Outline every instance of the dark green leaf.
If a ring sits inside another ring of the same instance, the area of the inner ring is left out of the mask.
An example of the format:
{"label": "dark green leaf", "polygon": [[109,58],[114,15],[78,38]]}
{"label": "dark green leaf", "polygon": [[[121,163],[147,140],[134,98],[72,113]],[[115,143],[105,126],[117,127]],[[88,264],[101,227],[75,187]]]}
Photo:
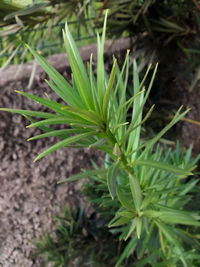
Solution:
{"label": "dark green leaf", "polygon": [[117,185],[117,191],[116,189],[117,196],[122,206],[126,209],[131,211],[135,211],[135,207],[133,203],[132,202],[131,194],[130,196],[122,190],[124,189],[118,184]]}
{"label": "dark green leaf", "polygon": [[135,236],[133,237],[132,237],[128,244],[125,248],[116,264],[115,267],[120,267],[120,265],[123,261],[124,260],[134,251],[137,244],[137,237]]}
{"label": "dark green leaf", "polygon": [[138,179],[134,175],[130,174],[129,175],[129,181],[132,195],[135,206],[136,209],[138,213],[139,213],[142,202],[142,193],[140,185]]}
{"label": "dark green leaf", "polygon": [[112,198],[113,200],[116,196],[116,191],[117,177],[119,170],[120,161],[118,160],[115,162],[109,167],[107,175],[107,182],[109,191]]}

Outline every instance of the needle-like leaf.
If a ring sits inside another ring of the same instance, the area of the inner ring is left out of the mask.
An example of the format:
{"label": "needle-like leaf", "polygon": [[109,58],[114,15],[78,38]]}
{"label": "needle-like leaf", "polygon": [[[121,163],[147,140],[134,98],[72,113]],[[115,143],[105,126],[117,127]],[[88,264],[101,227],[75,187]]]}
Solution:
{"label": "needle-like leaf", "polygon": [[53,130],[49,132],[45,133],[35,136],[34,136],[26,140],[29,141],[36,140],[38,139],[50,137],[54,136],[57,137],[61,138],[62,136],[62,139],[65,135],[65,138],[69,136],[69,134],[80,133],[88,132],[88,130],[82,129],[64,129],[62,130]]}
{"label": "needle-like leaf", "polygon": [[50,118],[35,122],[25,127],[28,128],[33,127],[37,127],[49,125],[53,125],[66,124],[70,124],[70,122],[73,122],[77,120],[75,120],[70,117],[66,117],[56,116],[57,117],[53,116],[55,117],[50,117]]}
{"label": "needle-like leaf", "polygon": [[117,191],[116,189],[117,196],[122,206],[126,209],[131,211],[135,211],[135,208],[133,203],[132,202],[131,194],[129,197],[126,192],[124,192],[120,185],[117,185]]}
{"label": "needle-like leaf", "polygon": [[70,64],[73,74],[76,85],[81,98],[85,105],[88,109],[94,110],[94,105],[91,93],[91,89],[89,79],[86,72],[83,62],[79,54],[78,50],[69,30],[67,23],[65,26],[65,31],[63,31],[63,35],[65,46]]}
{"label": "needle-like leaf", "polygon": [[88,132],[86,133],[85,133],[69,137],[57,143],[46,150],[44,151],[35,158],[34,162],[40,159],[53,152],[57,150],[65,147],[68,146],[68,145],[76,142],[83,139],[84,138],[91,136],[97,132]]}
{"label": "needle-like leaf", "polygon": [[108,109],[108,105],[111,98],[111,94],[112,92],[115,79],[116,71],[116,60],[115,58],[113,65],[110,77],[103,100],[103,116],[105,119],[105,121],[107,121],[107,117],[109,113]]}
{"label": "needle-like leaf", "polygon": [[188,113],[189,109],[188,109],[180,114],[182,108],[181,106],[174,116],[170,123],[163,128],[154,138],[147,142],[146,146],[144,150],[141,154],[139,158],[140,161],[148,152],[153,146],[167,131],[183,117]]}
{"label": "needle-like leaf", "polygon": [[134,163],[134,165],[142,165],[158,169],[162,170],[179,175],[183,175],[185,176],[192,175],[192,174],[189,170],[185,170],[172,165],[166,164],[165,163],[151,160],[136,160]]}
{"label": "needle-like leaf", "polygon": [[48,119],[49,118],[55,118],[57,117],[56,114],[54,114],[46,112],[33,111],[29,110],[14,109],[8,108],[0,108],[1,111],[5,111],[19,114],[24,115],[32,116],[33,117],[44,118]]}
{"label": "needle-like leaf", "polygon": [[66,107],[65,105],[57,103],[57,102],[47,99],[36,96],[30,94],[25,92],[19,91],[16,90],[16,92],[26,97],[31,99],[36,102],[39,103],[44,106],[49,108],[58,113],[66,115],[67,113],[68,115],[68,112],[63,110],[64,107]]}
{"label": "needle-like leaf", "polygon": [[95,177],[98,175],[103,175],[107,173],[107,169],[104,168],[100,169],[99,168],[95,170],[91,170],[85,171],[85,170],[82,172],[78,174],[73,175],[65,179],[63,179],[57,182],[59,184],[63,183],[68,182],[76,181],[84,178],[90,178],[96,181],[99,181],[99,179]]}
{"label": "needle-like leaf", "polygon": [[116,191],[117,177],[119,169],[120,161],[118,160],[112,164],[109,168],[107,174],[107,182],[109,191],[112,198],[113,200],[116,196]]}
{"label": "needle-like leaf", "polygon": [[142,191],[139,183],[138,178],[131,174],[129,174],[129,179],[130,187],[133,199],[135,206],[137,212],[139,213],[142,202]]}
{"label": "needle-like leaf", "polygon": [[104,61],[103,59],[104,49],[105,35],[106,31],[106,27],[108,11],[107,11],[105,15],[104,23],[103,27],[103,31],[101,39],[101,41],[99,35],[97,34],[97,72],[97,84],[98,96],[99,104],[101,112],[103,112],[103,100],[105,92],[105,78]]}
{"label": "needle-like leaf", "polygon": [[49,76],[54,82],[58,91],[56,93],[68,104],[73,106],[77,106],[81,107],[84,105],[83,104],[80,98],[77,93],[64,78],[59,72],[48,63],[46,59],[45,59],[37,53],[30,47],[27,44],[27,46],[36,59]]}

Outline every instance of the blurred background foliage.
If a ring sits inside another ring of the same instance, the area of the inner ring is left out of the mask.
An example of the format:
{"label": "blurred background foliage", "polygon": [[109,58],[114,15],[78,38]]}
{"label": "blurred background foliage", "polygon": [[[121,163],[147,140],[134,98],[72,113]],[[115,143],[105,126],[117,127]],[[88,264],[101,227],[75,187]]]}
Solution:
{"label": "blurred background foliage", "polygon": [[94,28],[91,23],[94,19],[96,15],[96,12],[90,0],[85,1],[83,0],[71,0],[67,1],[63,0],[52,0],[34,1],[28,0],[20,1],[12,0],[14,1],[4,0],[0,2],[0,66],[4,68],[11,63],[19,64],[20,63],[29,61],[32,57],[24,46],[24,42],[29,44],[45,56],[50,55],[54,53],[58,53],[63,51],[62,31],[65,21],[68,21],[72,33],[76,41],[80,41],[80,45],[88,44],[89,42],[93,42],[95,34]]}
{"label": "blurred background foliage", "polygon": [[[63,267],[67,266],[74,267],[86,266],[91,267],[99,267],[114,266],[117,259],[124,248],[126,242],[122,241],[119,241],[117,235],[113,236],[107,229],[107,221],[94,212],[88,215],[88,210],[84,207],[80,208],[76,207],[67,207],[58,215],[54,216],[55,224],[55,228],[52,232],[43,234],[40,239],[37,239],[33,241],[35,248],[35,253],[33,254],[33,258],[40,256],[43,260],[45,264],[51,263],[55,267]],[[133,256],[132,256],[124,260],[124,266],[130,266]]]}
{"label": "blurred background foliage", "polygon": [[151,62],[160,62],[159,72],[162,72],[163,83],[171,76],[179,78],[186,78],[185,75],[187,75],[187,79],[190,83],[192,90],[199,78],[199,74],[200,52],[199,48],[200,44],[200,1],[194,0],[129,0],[125,1],[117,0],[108,0],[105,7],[110,9],[108,20],[108,27],[107,31],[109,36],[120,36],[125,33],[129,36],[137,36],[138,40],[134,45],[135,52],[136,56],[140,56],[141,60],[141,69],[147,64]]}
{"label": "blurred background foliage", "polygon": [[[191,84],[191,89],[194,87],[200,76],[199,64],[200,60],[199,42],[200,32],[200,0],[102,0],[25,0],[21,1],[17,0],[2,0],[0,4],[0,28],[1,66],[9,58],[7,65],[15,58],[15,63],[18,63],[16,55],[22,56],[19,61],[23,58],[24,52],[23,42],[30,43],[38,49],[44,50],[46,54],[50,54],[62,51],[62,45],[61,31],[64,21],[72,21],[71,26],[71,30],[76,40],[82,40],[82,44],[86,44],[83,39],[91,39],[95,34],[95,29],[102,29],[103,13],[106,8],[110,9],[108,21],[107,34],[110,38],[115,38],[123,36],[137,37],[137,41],[132,44],[135,51],[135,56],[141,59],[140,69],[151,62],[155,62],[159,61],[162,69],[162,63],[166,73],[171,72],[175,77],[184,76],[189,73],[187,78]],[[26,62],[31,58],[27,55]]]}
{"label": "blurred background foliage", "polygon": [[96,28],[100,31],[102,27],[103,15],[105,9],[110,9],[109,14],[107,30],[107,35],[112,39],[122,36],[137,37],[137,40],[133,42],[132,47],[134,51],[134,56],[140,59],[140,71],[151,62],[160,62],[159,70],[163,79],[159,79],[160,88],[171,78],[180,78],[184,77],[190,84],[190,92],[194,87],[199,79],[200,73],[199,63],[200,61],[200,1],[198,0],[97,0],[26,0],[22,1],[16,0],[1,0],[0,5],[0,66],[5,67],[11,63],[21,63],[23,60],[28,62],[31,58],[24,47],[23,43],[29,43],[39,51],[42,51],[44,55],[49,55],[55,53],[62,52],[62,36],[61,31],[66,20],[69,21],[71,31],[75,39],[80,41],[79,46],[93,42],[96,34]]}

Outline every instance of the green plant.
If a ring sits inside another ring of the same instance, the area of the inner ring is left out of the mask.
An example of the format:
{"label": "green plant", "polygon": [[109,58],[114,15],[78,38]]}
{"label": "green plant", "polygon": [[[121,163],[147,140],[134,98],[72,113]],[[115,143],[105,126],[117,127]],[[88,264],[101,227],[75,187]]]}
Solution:
{"label": "green plant", "polygon": [[[194,211],[200,204],[200,200],[198,196],[199,187],[197,186],[198,178],[182,179],[178,176],[173,180],[173,174],[164,172],[160,170],[150,168],[146,168],[146,170],[143,169],[146,182],[146,201],[150,203],[159,207],[159,203],[165,202],[168,207],[169,216],[168,221],[176,219],[177,214],[172,217],[170,215],[171,211],[187,209],[187,210]],[[160,246],[161,238],[159,230],[155,230],[156,226],[153,220],[150,225],[149,232],[144,231],[139,240],[129,241],[135,243],[125,249],[118,262],[119,265],[125,257],[131,252],[134,246],[135,262],[135,266],[146,266],[147,263],[151,266],[188,266],[180,264],[180,254],[173,252],[177,249],[170,243],[166,242],[163,243],[164,247]],[[92,175],[91,183],[87,183],[83,184],[83,190],[84,194],[94,207],[101,215],[102,218],[106,218],[109,222],[115,215],[115,219],[111,221],[111,226],[113,221],[121,217],[121,205],[117,199],[111,201],[109,191],[107,185],[106,178],[100,174]],[[173,236],[174,240],[178,239],[182,246],[186,250],[191,249],[191,251],[187,251],[186,256],[187,260],[187,264],[192,264],[192,266],[198,266],[200,262],[200,258],[198,255],[200,247],[199,243],[194,237],[198,238],[199,229],[192,227],[181,225],[179,227],[167,226]],[[167,164],[178,166],[182,165],[188,168],[194,168],[200,157],[192,158],[191,154],[192,150],[191,146],[187,151],[182,152],[178,142],[175,149],[165,146],[157,145],[152,155],[154,157]],[[124,232],[128,231],[127,227],[121,226],[120,220],[113,222],[119,224],[119,227],[109,229],[113,234],[118,236],[121,241],[124,237]],[[108,157],[105,160],[104,168],[108,169],[111,164],[111,162]],[[166,257],[162,254],[162,249],[165,249]],[[70,181],[76,178],[76,176],[70,177]],[[94,164],[94,168],[98,170],[98,166]],[[161,211],[160,216],[157,213],[158,218],[162,218]],[[127,179],[125,175],[123,179]]]}
{"label": "green plant", "polygon": [[[117,228],[107,231],[107,223],[115,214],[120,207],[120,202],[110,200],[110,195],[107,186],[105,177],[97,174],[92,177],[93,182],[83,184],[83,190],[84,194],[89,200],[95,209],[100,215],[93,213],[88,216],[84,208],[78,208],[72,209],[67,207],[59,216],[55,216],[57,223],[54,231],[49,234],[45,232],[40,239],[36,239],[33,243],[36,248],[34,257],[41,255],[45,263],[51,263],[55,266],[113,266],[117,259],[123,251],[126,242],[119,238],[122,232],[121,228]],[[175,205],[182,207],[184,202],[191,211],[195,208],[191,206],[195,202],[196,207],[200,205],[200,199],[191,199],[197,196],[195,186],[195,179],[186,181],[180,181],[181,186],[176,186],[169,194],[173,195],[174,199],[179,198],[179,202]],[[186,166],[195,166],[200,156],[193,158],[191,156],[191,146],[185,153],[181,152],[178,142],[174,150],[166,146],[162,148],[158,146],[156,150],[158,152],[162,150],[162,159],[169,164],[180,165],[183,161]],[[160,255],[160,251],[155,254],[155,248],[151,247],[146,244],[146,255],[153,255],[137,262],[137,257],[145,247],[141,244],[134,255],[123,261],[123,266],[128,267],[134,262],[136,266],[143,266],[148,263],[151,267],[155,265],[155,259]],[[198,243],[194,241],[192,237],[187,236],[187,238],[183,244],[185,246],[193,246],[198,247]],[[165,175],[165,183],[166,187],[170,186],[171,180],[170,175]],[[108,157],[105,158],[105,168],[109,168],[111,163]],[[161,184],[159,180],[163,177],[164,173],[160,173],[159,179],[156,180],[156,184]],[[149,180],[153,179],[154,175],[156,174],[156,170],[149,175]],[[157,243],[160,241],[154,235],[149,239],[156,239]],[[182,228],[181,234],[189,231],[186,229]],[[98,169],[98,166],[93,162],[94,169]],[[191,193],[191,197],[187,197],[187,191]],[[165,265],[170,266],[171,262],[165,262]],[[158,243],[156,246],[157,250],[161,249]],[[190,251],[190,256],[195,253]],[[193,231],[192,236],[196,235]],[[198,260],[195,264],[199,264]]]}
{"label": "green plant", "polygon": [[[199,38],[198,34],[200,26],[200,1],[196,0],[168,0],[164,1],[160,0],[129,0],[125,1],[117,0],[111,0],[107,1],[103,1],[102,9],[110,9],[108,20],[107,32],[109,36],[122,36],[122,34],[137,37],[137,42],[134,42],[134,48],[138,57],[140,57],[142,67],[149,64],[149,62],[160,62],[160,77],[163,79],[160,82],[164,79],[164,83],[173,77],[179,79],[180,77],[185,79],[194,87],[196,83],[195,79],[199,80],[199,64],[200,60],[199,53]],[[104,19],[100,17],[97,21],[96,26],[100,29]],[[175,64],[177,68],[173,68]]]}
{"label": "green plant", "polygon": [[54,267],[75,266],[79,267],[80,266],[100,267],[113,266],[122,249],[122,241],[119,240],[106,230],[106,225],[104,219],[93,213],[89,217],[84,208],[71,208],[67,207],[59,216],[55,216],[56,222],[55,230],[49,234],[45,234],[39,239],[33,241],[33,243],[36,248],[35,252],[33,256],[34,258],[40,255],[44,259],[45,263],[52,263]]}
{"label": "green plant", "polygon": [[[72,72],[72,86],[45,60],[29,46],[30,50],[52,80],[47,82],[52,89],[60,96],[64,104],[57,103],[49,99],[42,98],[23,92],[17,92],[35,101],[52,110],[55,113],[5,108],[1,108],[2,111],[14,112],[25,116],[31,123],[28,127],[38,127],[46,133],[29,138],[28,141],[54,136],[63,139],[38,155],[35,161],[63,147],[94,147],[103,151],[108,155],[109,165],[100,169],[89,170],[62,181],[59,183],[80,179],[84,177],[90,177],[107,186],[110,197],[110,201],[114,206],[117,201],[115,217],[109,223],[109,227],[120,227],[116,231],[121,232],[121,239],[130,240],[115,266],[119,266],[123,260],[136,250],[137,259],[142,261],[137,266],[145,266],[146,262],[152,261],[155,266],[174,266],[182,264],[187,267],[192,262],[193,266],[197,266],[195,261],[199,259],[197,252],[199,243],[194,240],[194,247],[191,242],[189,230],[191,226],[196,232],[200,225],[198,212],[194,211],[184,210],[184,206],[190,197],[188,193],[197,183],[197,179],[185,186],[182,182],[190,175],[195,166],[190,163],[190,152],[187,153],[186,160],[170,161],[170,154],[163,155],[160,147],[155,145],[164,134],[189,111],[181,112],[182,107],[177,111],[170,123],[151,139],[142,142],[141,135],[141,126],[152,113],[153,105],[143,119],[143,108],[151,90],[156,73],[157,65],[154,70],[146,91],[143,85],[150,70],[151,65],[140,83],[136,61],[133,59],[133,96],[126,98],[126,93],[129,71],[129,50],[127,54],[121,71],[115,58],[110,76],[105,73],[103,57],[106,26],[105,18],[102,36],[97,35],[97,77],[95,78],[92,68],[92,54],[88,66],[88,74],[85,68],[74,41],[70,33],[67,24],[63,35],[66,49]],[[71,128],[56,130],[48,126],[63,124]],[[189,248],[183,246],[183,241],[189,242]],[[185,228],[182,232],[182,224]]]}
{"label": "green plant", "polygon": [[27,0],[23,1],[15,1],[3,0],[0,4],[0,47],[1,51],[0,56],[0,65],[2,69],[12,62],[19,63],[30,60],[32,56],[28,49],[24,47],[24,43],[30,43],[38,51],[43,52],[43,56],[49,55],[53,51],[59,52],[62,51],[63,41],[61,31],[65,21],[68,20],[70,25],[70,29],[74,36],[80,41],[80,45],[83,45],[89,39],[91,43],[94,39],[94,32],[92,22],[94,17],[95,11],[90,1],[76,0],[70,0],[66,1],[62,0],[32,1]]}

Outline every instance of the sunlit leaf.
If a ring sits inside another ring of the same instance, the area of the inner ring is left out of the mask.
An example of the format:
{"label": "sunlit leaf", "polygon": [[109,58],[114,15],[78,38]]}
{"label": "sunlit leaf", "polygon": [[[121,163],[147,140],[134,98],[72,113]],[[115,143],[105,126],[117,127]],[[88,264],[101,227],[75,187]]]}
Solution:
{"label": "sunlit leaf", "polygon": [[69,144],[77,142],[77,141],[90,136],[96,133],[94,132],[89,132],[85,133],[69,137],[57,143],[46,150],[44,151],[36,157],[34,161],[36,161],[55,151],[59,149],[63,148],[69,145]]}
{"label": "sunlit leaf", "polygon": [[116,60],[115,58],[112,69],[108,83],[105,93],[103,100],[103,114],[104,118],[108,119],[107,118],[108,110],[108,106],[110,99],[110,98],[113,88],[115,78],[116,70]]}
{"label": "sunlit leaf", "polygon": [[57,102],[47,99],[46,99],[36,96],[30,94],[25,92],[19,91],[16,90],[16,92],[26,97],[31,99],[36,102],[41,104],[46,107],[47,107],[52,110],[61,114],[68,114],[68,112],[63,110],[62,108],[66,107],[65,106],[65,105],[57,103]]}
{"label": "sunlit leaf", "polygon": [[74,121],[75,120],[69,117],[53,116],[55,117],[50,117],[50,118],[35,122],[25,127],[28,128],[33,127],[37,127],[49,125],[69,124],[69,123]]}
{"label": "sunlit leaf", "polygon": [[107,16],[108,12],[106,12],[104,21],[102,37],[101,36],[101,41],[99,35],[97,35],[97,86],[98,96],[100,109],[103,113],[103,100],[105,92],[105,79],[104,60],[103,61],[104,48],[105,36],[106,30]]}
{"label": "sunlit leaf", "polygon": [[69,134],[74,133],[79,133],[88,132],[88,130],[82,129],[64,129],[60,130],[53,130],[49,132],[45,133],[35,136],[32,137],[27,140],[28,141],[36,140],[39,139],[49,137],[55,136],[56,137],[65,137],[63,136],[67,137]]}
{"label": "sunlit leaf", "polygon": [[68,104],[74,106],[83,106],[83,104],[80,98],[77,93],[64,78],[59,72],[48,63],[46,59],[45,59],[37,53],[30,47],[27,45],[29,49],[34,56],[35,58],[46,72],[52,80],[53,80],[57,87],[57,92],[60,97]]}
{"label": "sunlit leaf", "polygon": [[89,79],[86,72],[83,62],[79,54],[79,52],[76,46],[76,44],[72,37],[67,24],[65,26],[65,31],[63,31],[63,35],[65,46],[70,64],[76,84],[77,88],[78,91],[82,100],[88,108],[92,110],[94,109],[94,105],[93,101],[91,97],[91,92]]}
{"label": "sunlit leaf", "polygon": [[41,118],[46,118],[46,119],[50,118],[54,119],[52,118],[56,118],[56,114],[49,113],[45,112],[34,111],[28,110],[15,109],[7,108],[0,108],[1,111],[5,111],[19,114],[24,115],[25,115]]}

